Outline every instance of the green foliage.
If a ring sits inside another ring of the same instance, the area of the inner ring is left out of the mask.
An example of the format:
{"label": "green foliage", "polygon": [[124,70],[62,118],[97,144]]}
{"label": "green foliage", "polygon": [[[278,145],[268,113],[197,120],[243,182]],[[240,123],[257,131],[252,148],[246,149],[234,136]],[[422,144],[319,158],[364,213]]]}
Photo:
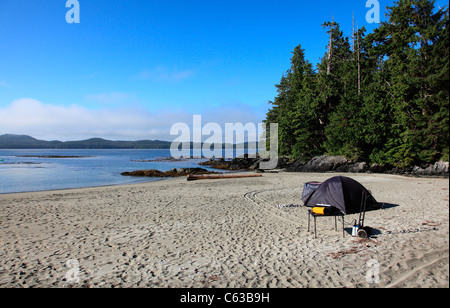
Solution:
{"label": "green foliage", "polygon": [[437,9],[432,0],[400,0],[388,9],[389,21],[380,24],[378,28],[366,36],[364,28],[358,30],[349,38],[344,36],[337,23],[329,22],[322,24],[329,35],[327,51],[315,71],[310,63],[305,60],[304,53],[300,46],[296,47],[291,58],[291,66],[277,86],[278,94],[273,103],[273,107],[267,114],[266,123],[278,123],[280,131],[280,154],[305,159],[324,154],[343,155],[350,159],[406,168],[415,164],[433,163],[437,160],[449,160],[449,58],[448,7]]}

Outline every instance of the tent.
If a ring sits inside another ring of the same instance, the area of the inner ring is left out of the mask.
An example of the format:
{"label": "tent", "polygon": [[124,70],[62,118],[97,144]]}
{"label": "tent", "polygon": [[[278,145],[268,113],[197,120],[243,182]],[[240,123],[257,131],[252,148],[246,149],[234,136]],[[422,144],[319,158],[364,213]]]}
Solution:
{"label": "tent", "polygon": [[[359,214],[361,211],[361,206],[364,192],[366,200],[365,210],[368,211],[382,208],[367,189],[360,183],[350,178],[341,176],[336,176],[324,182],[315,189],[309,192],[304,190],[302,200],[305,206],[313,208],[318,206],[323,207],[329,207],[333,209],[336,209],[345,215],[354,214]],[[309,183],[305,184],[305,189],[310,189],[312,185]]]}
{"label": "tent", "polygon": [[302,199],[303,199],[311,193],[319,188],[322,183],[320,182],[309,182],[305,184],[304,187],[302,195]]}

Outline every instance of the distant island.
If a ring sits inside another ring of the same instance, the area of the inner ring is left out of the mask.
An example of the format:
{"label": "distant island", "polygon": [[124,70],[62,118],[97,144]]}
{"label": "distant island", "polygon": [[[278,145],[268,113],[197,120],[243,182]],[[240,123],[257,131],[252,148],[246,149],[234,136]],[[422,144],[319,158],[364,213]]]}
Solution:
{"label": "distant island", "polygon": [[99,138],[95,138],[79,141],[68,141],[64,142],[60,141],[46,141],[37,139],[27,135],[20,135],[7,134],[3,135],[0,135],[0,149],[170,149],[171,142],[155,140],[129,141],[112,141]]}
{"label": "distant island", "polygon": [[[37,139],[27,135],[3,134],[5,135],[0,135],[0,149],[159,149],[168,150],[171,148],[172,142],[167,141],[153,140],[129,141],[113,141],[100,138],[95,138],[79,141],[68,141],[64,142],[60,141],[46,141]],[[246,142],[242,145],[244,149],[254,149],[258,148],[258,144]],[[194,149],[194,144],[201,148],[205,145],[204,143],[198,144],[191,142],[187,142],[186,148]],[[232,144],[233,149],[237,148],[237,144]],[[227,144],[222,144],[222,149],[226,148]]]}

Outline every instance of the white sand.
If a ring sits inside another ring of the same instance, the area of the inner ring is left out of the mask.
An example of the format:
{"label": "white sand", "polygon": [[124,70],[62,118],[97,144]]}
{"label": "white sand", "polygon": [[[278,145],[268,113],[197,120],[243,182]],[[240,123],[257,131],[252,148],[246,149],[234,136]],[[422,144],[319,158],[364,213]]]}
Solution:
{"label": "white sand", "polygon": [[[267,174],[260,178],[187,182],[184,178],[137,185],[4,195],[0,195],[0,287],[235,287],[239,288],[254,287],[287,288],[323,287],[449,287],[449,179],[412,178],[382,175],[345,175],[356,179],[368,188],[379,202],[389,203],[387,209],[367,213],[365,224],[379,230],[379,235],[366,242],[334,230],[334,218],[321,218],[317,220],[318,240],[307,229],[308,216],[305,208],[277,208],[276,205],[301,204],[300,197],[304,183],[313,180],[324,181],[336,174],[304,174],[281,173]],[[346,216],[346,229],[357,216]],[[379,279],[378,284],[372,276],[366,277],[369,272]],[[77,262],[67,264],[70,259]]]}

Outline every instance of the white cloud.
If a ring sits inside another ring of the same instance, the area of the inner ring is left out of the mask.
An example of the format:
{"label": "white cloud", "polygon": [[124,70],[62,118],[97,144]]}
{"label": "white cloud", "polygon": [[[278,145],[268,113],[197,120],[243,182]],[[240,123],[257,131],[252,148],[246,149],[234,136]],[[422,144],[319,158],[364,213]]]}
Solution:
{"label": "white cloud", "polygon": [[115,139],[154,139],[156,138],[167,139],[169,134],[166,128],[167,124],[159,117],[151,114],[145,110],[125,108],[90,110],[79,105],[63,106],[45,104],[33,99],[21,99],[13,101],[9,106],[0,110],[0,125],[1,133],[6,133],[27,134],[37,138],[67,140],[82,139],[94,137],[99,137]]}
{"label": "white cloud", "polygon": [[[63,106],[43,103],[35,99],[23,98],[14,101],[9,105],[0,109],[0,134],[26,134],[43,140],[80,140],[95,137],[99,137],[114,140],[141,140],[145,139],[172,140],[179,136],[170,136],[170,128],[176,123],[185,123],[192,128],[193,114],[186,110],[165,110],[152,113],[144,108],[123,107],[119,108],[107,108],[92,110],[79,105]],[[262,114],[258,114],[250,107],[242,105],[237,107],[220,107],[208,109],[201,113],[194,113],[202,115],[202,125],[212,122],[218,123],[222,128],[227,123],[241,123],[245,124],[251,122],[256,124],[263,120]]]}

